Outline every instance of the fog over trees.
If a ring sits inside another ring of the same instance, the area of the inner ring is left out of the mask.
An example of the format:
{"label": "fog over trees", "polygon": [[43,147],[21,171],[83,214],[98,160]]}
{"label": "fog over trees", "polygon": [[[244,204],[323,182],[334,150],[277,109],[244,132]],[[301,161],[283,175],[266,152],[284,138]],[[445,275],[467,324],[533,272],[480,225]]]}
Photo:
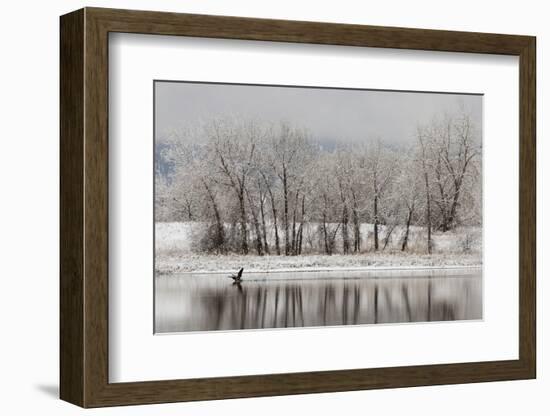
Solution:
{"label": "fog over trees", "polygon": [[411,132],[411,139],[399,143],[386,141],[381,137],[366,137],[360,141],[336,141],[330,145],[311,134],[305,126],[287,122],[269,122],[243,117],[218,117],[188,126],[170,135],[157,137],[155,171],[155,222],[191,222],[198,225],[193,244],[194,251],[215,254],[246,254],[295,256],[305,254],[357,254],[365,252],[389,250],[390,245],[406,252],[411,250],[411,227],[423,230],[420,250],[430,254],[433,248],[432,234],[451,232],[458,227],[480,226],[482,221],[481,130],[465,110],[450,114],[442,114]]}

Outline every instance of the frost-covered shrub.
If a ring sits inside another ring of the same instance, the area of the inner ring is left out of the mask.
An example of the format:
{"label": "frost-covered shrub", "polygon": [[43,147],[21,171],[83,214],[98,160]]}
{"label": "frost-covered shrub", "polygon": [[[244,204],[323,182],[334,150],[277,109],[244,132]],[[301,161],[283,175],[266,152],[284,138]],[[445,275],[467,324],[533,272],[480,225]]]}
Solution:
{"label": "frost-covered shrub", "polygon": [[465,253],[470,253],[472,250],[475,242],[475,238],[473,234],[471,233],[465,233],[459,240],[459,246],[462,252]]}
{"label": "frost-covered shrub", "polygon": [[215,223],[210,224],[202,224],[199,226],[194,227],[191,237],[192,242],[191,247],[192,251],[199,253],[207,253],[211,254],[218,253],[224,253],[227,251],[226,236],[226,231],[222,226],[221,230]]}

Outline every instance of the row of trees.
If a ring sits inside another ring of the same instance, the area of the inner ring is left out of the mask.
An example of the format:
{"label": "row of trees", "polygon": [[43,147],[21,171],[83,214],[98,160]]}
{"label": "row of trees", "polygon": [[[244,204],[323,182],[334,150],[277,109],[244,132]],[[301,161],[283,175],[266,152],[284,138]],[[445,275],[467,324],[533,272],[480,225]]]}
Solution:
{"label": "row of trees", "polygon": [[[298,255],[313,250],[313,244],[306,244],[306,230],[315,229],[318,237],[317,251],[329,254],[339,251],[345,254],[384,249],[395,229],[400,233],[400,248],[404,251],[408,249],[410,230],[413,225],[424,227],[426,231],[426,250],[432,252],[432,235],[434,231],[446,232],[460,225],[478,225],[481,221],[481,142],[478,131],[468,114],[445,116],[417,129],[415,140],[406,145],[391,145],[380,140],[324,146],[302,128],[284,123],[272,124],[240,119],[217,119],[179,133],[159,143],[157,156],[155,204],[157,221],[188,221],[206,224],[198,249],[203,251],[223,254],[228,252],[287,255]],[[372,224],[373,247],[362,247],[362,226],[366,223]]]}

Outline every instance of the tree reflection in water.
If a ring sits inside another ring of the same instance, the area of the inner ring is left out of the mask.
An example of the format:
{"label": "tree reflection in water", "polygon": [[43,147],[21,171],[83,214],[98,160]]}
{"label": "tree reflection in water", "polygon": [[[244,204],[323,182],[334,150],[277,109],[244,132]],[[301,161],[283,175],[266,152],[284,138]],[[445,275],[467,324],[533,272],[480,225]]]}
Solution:
{"label": "tree reflection in water", "polygon": [[182,275],[157,278],[156,291],[155,332],[170,332],[328,326],[411,322],[482,319],[481,292],[481,272],[477,270],[448,277],[359,278],[281,279],[252,279],[233,284],[223,277],[212,275]]}

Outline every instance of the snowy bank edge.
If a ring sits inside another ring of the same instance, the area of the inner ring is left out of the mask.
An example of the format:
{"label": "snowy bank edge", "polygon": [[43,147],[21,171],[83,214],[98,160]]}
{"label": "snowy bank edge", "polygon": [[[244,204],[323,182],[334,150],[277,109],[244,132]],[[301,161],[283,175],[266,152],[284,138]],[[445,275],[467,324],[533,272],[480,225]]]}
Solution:
{"label": "snowy bank edge", "polygon": [[[290,273],[303,272],[357,272],[364,271],[368,272],[385,271],[423,271],[452,270],[471,270],[480,269],[484,266],[481,263],[474,265],[424,266],[372,266],[342,267],[320,268],[312,267],[277,269],[261,270],[263,269],[247,269],[247,273],[264,274]],[[175,271],[158,270],[154,272],[156,276],[182,275],[209,274],[225,274],[232,273],[235,271],[228,269],[226,270],[217,270]]]}

